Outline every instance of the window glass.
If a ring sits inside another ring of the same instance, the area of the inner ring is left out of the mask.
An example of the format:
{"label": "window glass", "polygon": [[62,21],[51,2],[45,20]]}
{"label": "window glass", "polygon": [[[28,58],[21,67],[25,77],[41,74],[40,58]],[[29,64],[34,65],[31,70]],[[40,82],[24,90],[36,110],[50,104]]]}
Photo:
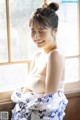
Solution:
{"label": "window glass", "polygon": [[57,38],[58,46],[63,52],[65,55],[66,56],[70,56],[79,55],[79,36],[78,38],[79,34],[79,30],[78,32],[79,27],[78,18],[78,4],[76,3],[61,3],[60,6],[58,13],[59,17],[59,26]]}
{"label": "window glass", "polygon": [[8,60],[8,58],[7,53],[8,55],[7,50],[7,36],[6,23],[6,9],[4,8],[6,8],[5,4],[5,0],[0,0],[0,62],[7,62]]}
{"label": "window glass", "polygon": [[28,71],[27,66],[27,64],[11,64],[9,65],[1,65],[0,68],[0,93],[2,91],[6,91],[13,90],[17,88],[22,87],[25,85],[25,81],[27,80]]}
{"label": "window glass", "polygon": [[78,58],[74,58],[72,59],[66,59],[65,70],[65,82],[72,82],[79,81],[80,80],[79,75],[79,65],[80,59]]}
{"label": "window glass", "polygon": [[31,34],[29,26],[29,20],[31,15],[37,7],[37,6],[40,7],[42,5],[43,1],[44,0],[37,1],[39,0],[32,1],[34,0],[24,0],[24,3],[23,0],[14,0],[16,1],[11,0],[9,1],[10,11],[10,18],[11,34],[11,51],[12,55],[11,57],[13,61],[18,60],[23,60],[27,59],[31,57],[33,52],[34,52],[36,48],[31,39]]}

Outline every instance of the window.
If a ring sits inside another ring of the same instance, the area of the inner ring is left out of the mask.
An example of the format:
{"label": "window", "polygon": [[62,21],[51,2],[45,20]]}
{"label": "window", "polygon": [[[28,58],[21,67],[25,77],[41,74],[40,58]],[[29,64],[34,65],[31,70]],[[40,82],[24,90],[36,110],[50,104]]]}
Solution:
{"label": "window", "polygon": [[58,40],[58,44],[60,48],[64,53],[66,57],[65,75],[65,78],[66,82],[73,82],[78,81],[80,80],[79,75],[79,70],[80,58],[79,54],[80,56],[79,52],[80,54],[79,47],[80,49],[79,40],[79,20],[78,22],[79,16],[78,18],[79,14],[79,11],[77,2],[76,4],[74,3],[61,3],[60,8],[59,12],[58,10],[59,13],[58,13],[60,17],[58,18],[60,18],[59,23]]}
{"label": "window", "polygon": [[[30,29],[28,23],[31,15],[37,7],[41,7],[43,3],[43,0],[37,1],[39,0],[14,0],[16,1],[10,0],[1,0],[0,3],[0,48],[0,84],[1,88],[0,91],[7,90],[7,88],[12,88],[12,84],[14,86],[13,89],[19,86],[24,86],[23,82],[27,79],[26,77],[28,73],[28,66],[30,65],[30,61],[28,60],[31,60],[33,54],[37,48],[36,47],[33,43],[30,36]],[[79,27],[79,19],[80,15],[79,10],[79,4],[77,3],[66,3],[60,2],[59,5],[60,3],[59,11],[57,11],[57,13],[59,16],[59,24],[57,38],[58,48],[64,53],[66,58],[65,73],[65,77],[66,83],[79,81],[80,79],[79,73],[80,69],[80,50]],[[48,0],[46,1],[50,2],[53,0]],[[6,83],[6,88],[5,86]],[[15,85],[16,83],[16,87]]]}
{"label": "window", "polygon": [[28,67],[26,63],[22,63],[24,64],[15,64],[7,65],[9,64],[5,65],[1,65],[0,68],[0,74],[1,72],[0,77],[0,92],[13,90],[17,88],[18,87],[23,87],[25,85],[25,81],[27,78],[28,69],[26,68]]}

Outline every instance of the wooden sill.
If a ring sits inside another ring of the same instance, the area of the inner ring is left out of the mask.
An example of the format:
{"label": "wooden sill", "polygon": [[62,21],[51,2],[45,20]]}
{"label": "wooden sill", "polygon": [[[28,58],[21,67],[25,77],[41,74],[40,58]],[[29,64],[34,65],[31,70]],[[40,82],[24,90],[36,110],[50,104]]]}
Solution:
{"label": "wooden sill", "polygon": [[[67,83],[66,83],[64,88],[64,92],[67,97],[68,98],[76,96],[80,96],[80,80],[79,82]],[[0,92],[0,103],[4,102],[8,102],[11,101],[11,93],[12,95],[13,91],[8,91],[6,92]]]}
{"label": "wooden sill", "polygon": [[0,103],[7,102],[11,101],[11,94],[14,92],[12,91],[9,91],[5,92],[0,92]]}
{"label": "wooden sill", "polygon": [[75,90],[75,92],[79,91],[80,93],[80,81],[77,82],[70,83],[66,83],[66,85],[65,83],[64,90],[66,94],[69,93],[73,93]]}
{"label": "wooden sill", "polygon": [[67,83],[66,83],[64,88],[64,92],[67,97],[68,98],[76,96],[80,96],[80,80],[79,82]]}

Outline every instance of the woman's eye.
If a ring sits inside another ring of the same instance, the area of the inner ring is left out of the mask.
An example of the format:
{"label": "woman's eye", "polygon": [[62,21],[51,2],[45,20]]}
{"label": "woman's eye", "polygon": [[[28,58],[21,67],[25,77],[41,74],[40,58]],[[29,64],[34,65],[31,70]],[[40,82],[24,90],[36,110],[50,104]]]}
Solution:
{"label": "woman's eye", "polygon": [[41,34],[45,33],[43,31],[39,31],[40,35]]}
{"label": "woman's eye", "polygon": [[33,30],[30,32],[35,33],[35,31]]}
{"label": "woman's eye", "polygon": [[44,33],[40,31],[39,33]]}

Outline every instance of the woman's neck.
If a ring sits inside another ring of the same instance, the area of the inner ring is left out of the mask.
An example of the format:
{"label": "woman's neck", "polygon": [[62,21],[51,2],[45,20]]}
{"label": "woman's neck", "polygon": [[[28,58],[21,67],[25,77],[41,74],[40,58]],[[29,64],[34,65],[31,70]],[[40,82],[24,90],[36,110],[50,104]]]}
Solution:
{"label": "woman's neck", "polygon": [[58,48],[57,47],[56,44],[54,47],[50,47],[43,49],[45,53],[47,53]]}

